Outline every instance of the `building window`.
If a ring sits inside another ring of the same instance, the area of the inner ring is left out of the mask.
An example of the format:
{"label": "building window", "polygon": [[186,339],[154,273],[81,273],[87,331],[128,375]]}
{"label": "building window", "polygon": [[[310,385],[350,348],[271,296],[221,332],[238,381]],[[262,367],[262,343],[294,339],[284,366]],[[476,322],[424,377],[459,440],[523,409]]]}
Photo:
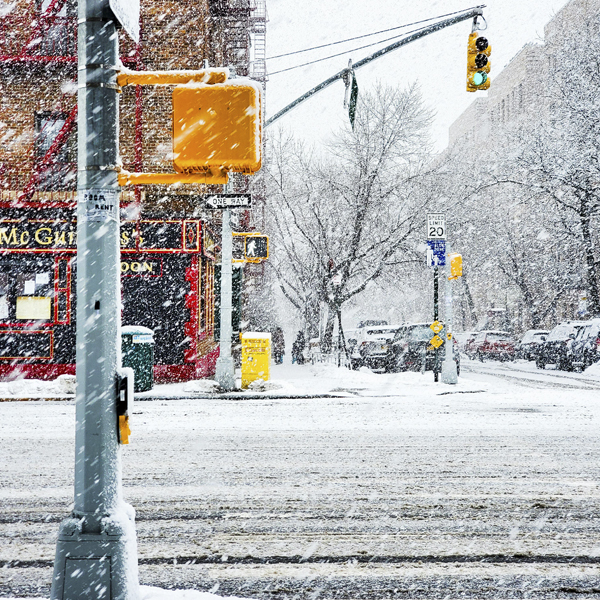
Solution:
{"label": "building window", "polygon": [[65,0],[60,9],[52,19],[46,14],[52,0],[38,0],[37,5],[37,10],[40,20],[41,34],[38,49],[39,54],[45,56],[74,56],[76,52],[76,9],[74,0]]}
{"label": "building window", "polygon": [[75,148],[76,137],[73,131],[61,144],[54,144],[65,125],[68,117],[67,113],[46,111],[35,114],[35,135],[34,152],[36,163],[40,163],[52,148],[51,165],[41,168],[38,172],[38,190],[43,191],[55,191],[59,190],[72,191],[76,189]]}

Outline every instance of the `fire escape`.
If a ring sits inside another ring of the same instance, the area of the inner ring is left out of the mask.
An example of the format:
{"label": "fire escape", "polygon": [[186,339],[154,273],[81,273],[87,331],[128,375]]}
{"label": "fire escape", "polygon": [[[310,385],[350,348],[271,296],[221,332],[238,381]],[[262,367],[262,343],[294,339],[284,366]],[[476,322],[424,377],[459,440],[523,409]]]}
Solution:
{"label": "fire escape", "polygon": [[263,98],[266,91],[266,83],[268,78],[266,68],[266,27],[267,21],[266,0],[252,0],[251,14],[250,19],[250,29],[252,44],[252,52],[250,66],[250,77],[262,83],[263,89]]}
{"label": "fire escape", "polygon": [[[15,10],[0,16],[0,69],[3,74],[1,86],[11,86],[17,81],[31,88],[25,95],[30,102],[25,102],[19,107],[23,117],[32,105],[38,110],[48,106],[51,110],[37,112],[33,140],[24,155],[3,153],[9,160],[3,160],[0,169],[0,192],[2,201],[9,200],[12,206],[27,205],[31,200],[70,201],[75,199],[76,181],[75,134],[77,119],[77,26],[76,3],[72,0],[42,0],[31,4],[31,8],[25,12]],[[135,169],[142,169],[142,94],[139,85],[135,92]],[[143,69],[140,46],[134,47],[125,41],[121,50],[123,63],[131,68]],[[39,76],[41,81],[59,86],[61,91],[50,98],[39,97],[36,93],[36,80]]]}
{"label": "fire escape", "polygon": [[232,68],[237,76],[248,76],[264,84],[267,78],[266,71],[266,24],[267,20],[266,5],[266,0],[211,0],[210,5],[210,13],[215,20],[221,32],[221,42],[223,58],[223,65]]}

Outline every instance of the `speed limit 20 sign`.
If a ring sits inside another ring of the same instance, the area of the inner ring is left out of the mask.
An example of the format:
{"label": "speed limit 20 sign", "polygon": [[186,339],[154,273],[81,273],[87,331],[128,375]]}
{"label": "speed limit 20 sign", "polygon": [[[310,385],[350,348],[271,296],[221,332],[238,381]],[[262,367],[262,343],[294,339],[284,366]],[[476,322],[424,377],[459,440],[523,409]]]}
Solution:
{"label": "speed limit 20 sign", "polygon": [[429,213],[427,216],[427,239],[432,240],[446,240],[445,214],[441,213]]}

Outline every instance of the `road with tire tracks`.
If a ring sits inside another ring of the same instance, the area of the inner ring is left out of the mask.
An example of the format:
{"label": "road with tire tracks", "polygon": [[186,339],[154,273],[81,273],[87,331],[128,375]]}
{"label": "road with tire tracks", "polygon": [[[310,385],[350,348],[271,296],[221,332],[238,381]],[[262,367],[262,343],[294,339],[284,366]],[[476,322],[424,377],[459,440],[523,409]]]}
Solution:
{"label": "road with tire tracks", "polygon": [[[131,444],[122,454],[125,498],[136,508],[140,579],[145,584],[168,588],[188,588],[253,598],[600,598],[600,495],[598,379],[587,375],[536,370],[526,363],[482,363],[463,360],[463,372],[468,388],[439,385],[415,399],[405,381],[416,381],[417,374],[380,375],[389,384],[385,394],[357,386],[338,389],[339,398],[185,399],[136,403]],[[4,462],[0,483],[0,597],[48,597],[56,533],[72,499],[74,404],[70,402],[0,403],[0,453]]]}

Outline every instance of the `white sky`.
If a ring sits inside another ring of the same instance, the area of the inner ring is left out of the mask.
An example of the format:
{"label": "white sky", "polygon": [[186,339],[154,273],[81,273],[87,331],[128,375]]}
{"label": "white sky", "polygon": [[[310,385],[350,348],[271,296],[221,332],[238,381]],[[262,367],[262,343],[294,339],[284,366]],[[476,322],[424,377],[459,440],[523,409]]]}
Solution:
{"label": "white sky", "polygon": [[[267,34],[267,57],[361,35],[476,6],[468,0],[393,0],[386,2],[371,0],[304,0],[301,4],[296,0],[267,0],[269,19]],[[465,91],[467,37],[471,30],[471,21],[467,20],[405,46],[363,67],[356,72],[360,91],[368,90],[379,79],[395,86],[403,86],[416,80],[420,83],[425,100],[435,111],[433,137],[436,149],[441,150],[447,146],[449,126],[475,98],[483,96],[486,92],[469,93]],[[488,0],[484,14],[489,26],[486,33],[492,45],[492,87],[495,76],[526,43],[542,39],[545,25],[567,0]],[[330,134],[348,120],[347,111],[343,110],[344,85],[340,80],[314,96],[269,127],[292,129],[296,135],[316,144],[326,140]],[[302,94],[345,67],[350,57],[356,62],[391,42],[356,51],[316,64],[271,76],[267,86],[267,117],[271,116]],[[395,32],[378,36],[267,62],[268,73],[367,44],[372,41],[393,36]]]}

